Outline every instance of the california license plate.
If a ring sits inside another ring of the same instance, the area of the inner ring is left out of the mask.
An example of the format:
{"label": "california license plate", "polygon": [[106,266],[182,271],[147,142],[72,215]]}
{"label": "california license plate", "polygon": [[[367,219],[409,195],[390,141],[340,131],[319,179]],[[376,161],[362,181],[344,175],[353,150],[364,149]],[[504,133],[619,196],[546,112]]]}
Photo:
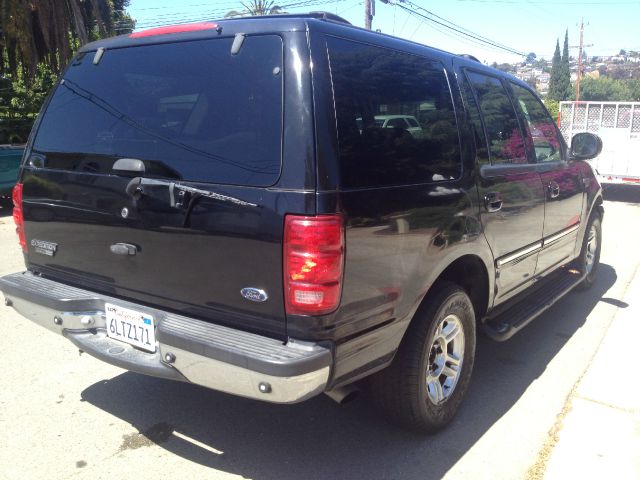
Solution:
{"label": "california license plate", "polygon": [[135,346],[150,352],[155,352],[156,348],[154,321],[151,315],[107,303],[105,304],[107,335],[111,338],[119,340]]}

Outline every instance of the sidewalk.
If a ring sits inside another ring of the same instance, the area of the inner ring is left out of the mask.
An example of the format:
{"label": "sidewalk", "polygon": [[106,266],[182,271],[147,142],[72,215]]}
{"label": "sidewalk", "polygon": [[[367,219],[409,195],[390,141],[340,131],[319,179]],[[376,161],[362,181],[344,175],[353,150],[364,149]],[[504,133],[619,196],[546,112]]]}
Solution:
{"label": "sidewalk", "polygon": [[558,440],[549,460],[544,478],[548,480],[617,478],[622,480],[631,479],[640,479],[640,354],[640,269],[638,269],[623,298],[615,317],[596,354],[569,401],[567,413],[558,434]]}

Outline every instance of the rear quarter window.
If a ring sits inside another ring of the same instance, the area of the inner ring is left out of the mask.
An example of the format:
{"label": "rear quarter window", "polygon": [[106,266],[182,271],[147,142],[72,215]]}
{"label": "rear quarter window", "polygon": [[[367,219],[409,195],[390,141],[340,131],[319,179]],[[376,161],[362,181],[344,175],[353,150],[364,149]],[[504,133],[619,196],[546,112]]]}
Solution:
{"label": "rear quarter window", "polygon": [[145,161],[147,175],[193,181],[260,186],[273,185],[279,177],[281,162],[282,112],[282,39],[275,35],[247,36],[239,54],[231,55],[232,38],[224,38],[106,50],[98,65],[93,64],[94,52],[82,54],[72,62],[44,114],[34,144],[34,151],[43,156],[46,167],[110,174],[114,162],[119,158],[135,158]]}
{"label": "rear quarter window", "polygon": [[438,61],[389,49],[329,37],[327,41],[334,94],[340,161],[342,188],[362,188],[440,182],[459,178],[461,171],[458,129],[451,94],[444,67]]}

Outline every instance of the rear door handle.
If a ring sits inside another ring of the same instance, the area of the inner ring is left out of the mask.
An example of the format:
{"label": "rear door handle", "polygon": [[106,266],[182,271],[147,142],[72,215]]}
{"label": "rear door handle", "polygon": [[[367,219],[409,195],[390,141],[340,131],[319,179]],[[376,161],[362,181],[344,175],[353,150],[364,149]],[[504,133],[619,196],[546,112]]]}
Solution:
{"label": "rear door handle", "polygon": [[560,193],[560,187],[558,183],[554,181],[550,181],[547,188],[548,188],[549,196],[552,199],[559,197]]}
{"label": "rear door handle", "polygon": [[492,192],[485,194],[484,198],[485,206],[486,210],[491,213],[501,210],[503,202],[500,192]]}

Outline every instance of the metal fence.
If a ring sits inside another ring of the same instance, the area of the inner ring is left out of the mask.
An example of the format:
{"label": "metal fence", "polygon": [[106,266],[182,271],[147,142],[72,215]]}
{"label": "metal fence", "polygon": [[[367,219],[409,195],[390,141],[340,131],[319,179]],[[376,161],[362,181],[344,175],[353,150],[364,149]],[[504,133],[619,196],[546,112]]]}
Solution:
{"label": "metal fence", "polygon": [[627,183],[640,184],[640,102],[561,102],[558,123],[565,140],[569,143],[573,135],[580,132],[590,132],[599,135],[603,142],[603,152],[591,162],[602,183]]}

